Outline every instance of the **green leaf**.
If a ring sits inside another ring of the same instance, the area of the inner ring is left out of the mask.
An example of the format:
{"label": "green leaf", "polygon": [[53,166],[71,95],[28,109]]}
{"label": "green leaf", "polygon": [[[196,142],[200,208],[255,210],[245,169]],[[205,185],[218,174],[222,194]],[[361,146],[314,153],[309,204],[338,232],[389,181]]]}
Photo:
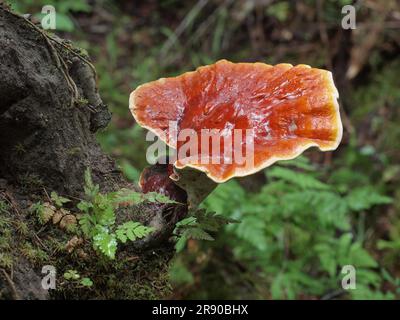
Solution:
{"label": "green leaf", "polygon": [[119,190],[115,195],[113,199],[113,202],[118,205],[118,204],[125,203],[138,204],[142,202],[143,202],[142,193],[124,188],[124,189]]}
{"label": "green leaf", "polygon": [[263,223],[260,223],[260,220],[256,217],[250,216],[244,218],[241,223],[237,227],[236,233],[239,237],[247,241],[259,250],[264,251],[267,249],[267,238],[265,232],[265,227]]}
{"label": "green leaf", "polygon": [[91,217],[89,214],[86,214],[79,216],[79,224],[83,232],[86,236],[90,236],[93,228],[93,222]]}
{"label": "green leaf", "polygon": [[177,253],[182,252],[185,247],[186,247],[187,241],[188,240],[185,236],[181,236],[177,239],[179,240],[175,243],[175,249]]}
{"label": "green leaf", "polygon": [[266,173],[269,178],[273,178],[282,179],[293,184],[305,189],[329,190],[330,189],[329,185],[323,183],[309,174],[298,172],[289,169],[277,166],[271,168],[266,171]]}
{"label": "green leaf", "polygon": [[115,222],[115,213],[113,204],[108,195],[97,194],[94,199],[94,203],[93,210],[95,216],[98,223],[104,226],[110,226],[114,224]]}
{"label": "green leaf", "polygon": [[93,241],[94,247],[102,252],[103,254],[111,259],[114,259],[117,247],[117,243],[115,234],[111,234],[107,232],[109,231],[104,231],[97,234],[93,237]]}
{"label": "green leaf", "polygon": [[75,26],[72,20],[69,15],[61,13],[57,13],[56,20],[56,29],[59,31],[72,32],[75,28]]}
{"label": "green leaf", "polygon": [[380,250],[388,249],[395,250],[399,250],[400,252],[400,239],[397,239],[393,241],[379,240],[378,240],[377,244],[377,248]]}
{"label": "green leaf", "polygon": [[80,278],[80,277],[79,273],[75,270],[68,270],[68,271],[63,274],[65,275],[63,275],[66,280],[76,280]]}
{"label": "green leaf", "polygon": [[202,240],[213,241],[214,239],[212,236],[202,229],[197,227],[188,227],[187,229],[186,227],[182,235],[183,236],[188,239]]}
{"label": "green leaf", "polygon": [[142,203],[146,201],[151,202],[155,202],[169,204],[178,204],[178,202],[172,200],[168,197],[162,194],[154,192],[150,192],[145,194],[137,191],[126,189],[122,189],[116,193],[113,199],[114,204],[129,203],[132,205],[134,205]]}
{"label": "green leaf", "polygon": [[38,220],[40,224],[44,224],[48,222],[53,216],[56,211],[56,208],[49,203],[47,202],[43,203],[39,202],[33,205],[32,204],[31,210],[35,212],[37,215]]}
{"label": "green leaf", "polygon": [[81,211],[87,213],[89,213],[90,209],[93,208],[93,204],[90,202],[88,202],[84,200],[80,201],[77,205],[77,208]]}
{"label": "green leaf", "polygon": [[336,274],[337,266],[336,260],[334,256],[333,256],[328,252],[323,252],[325,253],[320,253],[319,258],[323,269],[328,272],[331,277],[332,277]]}
{"label": "green leaf", "polygon": [[350,248],[349,255],[350,263],[359,268],[362,267],[373,267],[371,268],[377,267],[377,263],[370,255],[366,250],[362,248],[361,244],[359,242],[355,242],[357,243],[352,244]]}
{"label": "green leaf", "polygon": [[93,286],[93,282],[90,278],[86,277],[84,278],[82,278],[80,282],[80,284],[86,287],[90,287]]}
{"label": "green leaf", "polygon": [[272,282],[271,287],[271,294],[273,299],[282,299],[283,297],[283,277],[281,274],[277,274],[279,275],[275,276]]}
{"label": "green leaf", "polygon": [[225,217],[214,212],[209,212],[204,209],[197,209],[193,214],[193,215],[196,219],[198,226],[204,230],[213,231],[215,232],[225,225],[232,223],[238,223],[239,221],[231,218]]}
{"label": "green leaf", "polygon": [[282,166],[286,166],[293,167],[308,171],[315,171],[315,166],[309,162],[311,161],[306,157],[302,155],[295,159],[289,160],[285,160],[279,161],[279,165]]}
{"label": "green leaf", "polygon": [[129,180],[134,181],[138,181],[140,176],[140,172],[133,166],[127,161],[123,161],[121,165],[123,173]]}
{"label": "green leaf", "polygon": [[128,221],[117,227],[116,234],[117,239],[123,243],[126,243],[127,240],[134,241],[138,239],[145,237],[155,230],[153,229],[155,228],[145,226],[140,224],[140,223],[132,221]]}
{"label": "green leaf", "polygon": [[359,211],[368,209],[375,205],[389,204],[393,201],[390,197],[382,195],[372,188],[372,187],[369,186],[365,187],[360,187],[352,190],[346,197],[346,201],[351,209],[355,211]]}
{"label": "green leaf", "polygon": [[150,192],[145,194],[144,193],[143,197],[145,201],[162,203],[169,204],[175,204],[179,203],[162,194],[160,194],[156,192]]}
{"label": "green leaf", "polygon": [[96,196],[99,192],[99,185],[94,185],[92,178],[91,171],[89,167],[85,170],[84,177],[84,183],[85,181],[84,191],[87,197],[90,199]]}
{"label": "green leaf", "polygon": [[353,237],[354,236],[350,233],[346,233],[342,235],[338,241],[337,256],[339,263],[343,265],[347,263],[346,259],[350,248]]}
{"label": "green leaf", "polygon": [[51,198],[54,203],[59,207],[62,207],[64,203],[70,202],[71,200],[67,198],[60,196],[54,191],[52,191],[51,194]]}

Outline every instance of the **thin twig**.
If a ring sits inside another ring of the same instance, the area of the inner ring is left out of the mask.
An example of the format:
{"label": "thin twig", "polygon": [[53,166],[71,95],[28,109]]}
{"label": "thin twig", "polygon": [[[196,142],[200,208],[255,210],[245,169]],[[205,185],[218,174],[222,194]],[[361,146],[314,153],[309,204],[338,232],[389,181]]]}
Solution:
{"label": "thin twig", "polygon": [[47,248],[41,239],[40,239],[36,233],[33,233],[35,239],[39,244],[39,245],[43,247],[41,248],[48,250],[48,246]]}
{"label": "thin twig", "polygon": [[21,298],[18,293],[17,291],[14,283],[10,277],[4,269],[0,269],[2,272],[10,288],[12,295],[13,299],[16,300],[21,300]]}
{"label": "thin twig", "polygon": [[43,188],[43,189],[47,198],[49,202],[53,202],[52,201],[49,195],[44,187]]}

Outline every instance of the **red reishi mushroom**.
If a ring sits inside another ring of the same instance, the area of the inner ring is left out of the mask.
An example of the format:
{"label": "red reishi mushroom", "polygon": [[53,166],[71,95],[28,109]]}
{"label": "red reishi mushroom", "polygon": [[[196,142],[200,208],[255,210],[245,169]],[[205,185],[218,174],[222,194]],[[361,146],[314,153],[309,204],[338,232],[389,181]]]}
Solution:
{"label": "red reishi mushroom", "polygon": [[174,173],[172,164],[165,164],[157,163],[153,165],[145,168],[141,173],[139,181],[139,185],[143,193],[156,192],[168,196],[172,200],[176,201],[180,203],[187,203],[187,193],[169,178]]}
{"label": "red reishi mushroom", "polygon": [[[218,183],[223,182],[233,177],[246,176],[269,166],[279,160],[288,160],[296,157],[309,147],[316,146],[322,151],[334,150],[338,147],[342,136],[342,126],[337,99],[338,92],[334,84],[331,72],[302,65],[279,64],[274,66],[261,63],[233,63],[226,60],[222,60],[210,65],[201,67],[192,72],[188,72],[174,78],[164,78],[141,85],[130,94],[129,107],[138,124],[159,136],[165,143],[178,151],[184,144],[176,140],[169,129],[170,121],[177,121],[177,135],[184,129],[193,129],[201,136],[201,129],[218,129],[226,136],[233,136],[235,129],[251,129],[254,133],[254,158],[251,166],[233,161],[225,163],[202,163],[199,158],[177,159],[173,165],[180,170],[188,166],[205,172],[209,178]],[[218,150],[198,150],[201,157],[222,158],[224,154],[224,145]],[[241,143],[242,153],[246,146],[245,141]],[[238,151],[233,149],[231,161]]]}

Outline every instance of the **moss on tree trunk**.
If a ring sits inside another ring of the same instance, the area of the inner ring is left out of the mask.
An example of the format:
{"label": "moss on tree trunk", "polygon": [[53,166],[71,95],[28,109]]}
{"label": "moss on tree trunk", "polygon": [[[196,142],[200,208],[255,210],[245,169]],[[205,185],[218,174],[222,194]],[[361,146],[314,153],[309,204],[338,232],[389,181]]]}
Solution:
{"label": "moss on tree trunk", "polygon": [[[51,190],[76,201],[68,204],[72,212],[78,198],[82,198],[84,172],[87,167],[91,168],[94,182],[99,184],[102,192],[114,191],[123,187],[134,189],[121,175],[112,159],[102,152],[95,138],[95,131],[106,126],[110,119],[110,113],[97,92],[95,70],[84,55],[69,42],[43,32],[29,21],[12,13],[0,5],[0,256],[0,299],[41,299],[62,298],[85,299],[108,298],[150,299],[163,297],[170,292],[167,275],[169,261],[173,254],[173,246],[164,237],[154,245],[144,247],[129,245],[120,248],[116,260],[107,260],[92,249],[90,242],[84,240],[77,248],[70,249],[67,244],[75,235],[53,223],[40,224],[29,209],[32,204],[38,201],[47,202]],[[160,206],[141,206],[118,211],[118,220],[123,221],[133,217],[144,224],[166,207]],[[56,267],[57,290],[44,290],[40,284],[44,275],[40,272],[45,264]],[[75,270],[83,277],[89,277],[94,283],[91,288],[84,287],[77,281],[66,281],[62,275],[68,270]]]}

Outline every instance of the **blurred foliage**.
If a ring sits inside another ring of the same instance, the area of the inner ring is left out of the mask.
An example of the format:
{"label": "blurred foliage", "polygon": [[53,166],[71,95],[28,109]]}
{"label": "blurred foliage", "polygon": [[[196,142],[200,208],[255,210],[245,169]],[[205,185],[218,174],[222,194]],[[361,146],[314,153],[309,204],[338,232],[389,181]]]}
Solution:
{"label": "blurred foliage", "polygon": [[[20,13],[28,13],[32,12],[31,9],[35,10],[35,8],[42,8],[49,5],[53,6],[56,10],[57,14],[56,25],[57,30],[62,31],[66,31],[70,32],[75,29],[75,25],[71,14],[79,12],[90,12],[91,8],[87,0],[76,0],[72,1],[60,0],[23,0],[25,1],[10,0],[9,2],[14,10]],[[34,12],[34,18],[40,19],[46,14],[41,12]]]}
{"label": "blurred foliage", "polygon": [[[285,162],[265,171],[268,182],[258,193],[248,193],[234,180],[220,186],[206,201],[205,206],[210,210],[227,213],[228,217],[242,221],[238,224],[228,226],[223,234],[219,234],[210,254],[212,256],[228,244],[235,260],[246,267],[250,275],[259,274],[253,281],[263,288],[259,292],[260,297],[277,299],[318,296],[322,297],[336,291],[343,276],[340,269],[345,265],[353,265],[357,271],[357,289],[349,292],[353,298],[394,298],[393,293],[382,294],[379,289],[382,283],[381,270],[377,261],[365,248],[367,237],[365,233],[365,212],[378,205],[391,204],[391,197],[382,195],[378,186],[369,181],[369,177],[362,175],[364,179],[355,179],[351,171],[338,171],[330,175],[330,183],[323,183],[319,177],[324,176],[303,157],[298,161]],[[199,298],[209,298],[213,291],[197,290],[192,297]],[[190,261],[190,249],[188,256],[179,256],[177,260]],[[225,297],[217,295],[211,298],[220,298]],[[270,288],[270,292],[263,292],[266,288]],[[235,292],[231,289],[226,288],[227,292]],[[244,298],[235,294],[234,298]],[[197,283],[202,288],[205,284]],[[221,278],[218,283],[225,282]],[[344,291],[336,294],[344,295]]]}
{"label": "blurred foliage", "polygon": [[[113,113],[112,123],[97,136],[104,149],[116,158],[126,176],[135,182],[146,163],[145,151],[149,143],[145,141],[146,132],[135,125],[127,107],[129,94],[139,84],[162,77],[171,76],[223,58],[235,61],[260,61],[272,64],[282,62],[303,63],[332,70],[340,93],[345,132],[341,147],[332,154],[323,155],[310,151],[296,161],[282,162],[264,171],[268,182],[257,192],[248,191],[238,180],[220,185],[204,204],[205,209],[219,214],[228,219],[240,220],[239,224],[229,224],[217,233],[209,230],[209,235],[216,241],[199,241],[192,237],[179,241],[179,251],[171,268],[171,279],[175,286],[174,298],[272,298],[282,299],[305,298],[391,299],[400,297],[400,148],[399,78],[400,68],[399,7],[396,1],[357,1],[357,30],[345,31],[340,27],[342,17],[341,8],[353,1],[315,0],[294,1],[206,0],[114,1],[110,0],[46,1],[12,0],[17,11],[38,16],[43,4],[54,4],[62,24],[56,32],[87,50],[94,61],[99,75],[98,84],[102,97]],[[357,289],[345,291],[341,289],[342,267],[346,264],[355,265],[357,272]],[[347,75],[350,69],[358,71],[351,76]]]}

